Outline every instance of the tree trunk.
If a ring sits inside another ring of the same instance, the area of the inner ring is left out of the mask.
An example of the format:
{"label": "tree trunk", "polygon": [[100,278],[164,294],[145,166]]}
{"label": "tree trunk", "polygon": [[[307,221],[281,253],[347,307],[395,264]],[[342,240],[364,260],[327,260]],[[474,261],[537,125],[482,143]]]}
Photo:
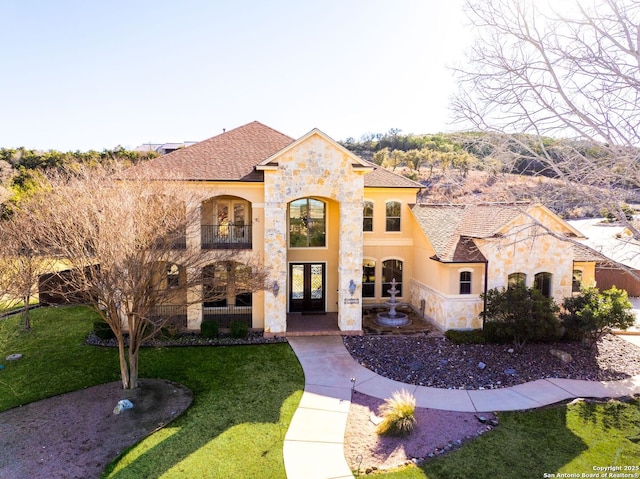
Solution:
{"label": "tree trunk", "polygon": [[29,305],[30,295],[26,295],[28,296],[23,297],[24,306],[23,307],[23,325],[24,331],[29,331],[31,328],[29,310]]}
{"label": "tree trunk", "polygon": [[117,337],[119,356],[120,371],[122,384],[123,389],[130,389],[130,379],[129,370],[126,359],[125,351],[124,340],[122,332],[120,332],[116,335]]}
{"label": "tree trunk", "polygon": [[138,358],[139,356],[137,348],[132,348],[130,344],[128,353],[129,355],[129,389],[134,389],[138,387]]}

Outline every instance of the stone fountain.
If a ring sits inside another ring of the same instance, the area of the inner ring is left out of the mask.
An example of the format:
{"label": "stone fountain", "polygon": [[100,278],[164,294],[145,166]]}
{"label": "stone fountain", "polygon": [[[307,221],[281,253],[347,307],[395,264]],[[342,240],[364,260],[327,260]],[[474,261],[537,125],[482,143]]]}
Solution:
{"label": "stone fountain", "polygon": [[390,295],[390,300],[384,303],[389,307],[389,311],[377,313],[376,323],[382,326],[387,326],[398,327],[406,325],[410,323],[410,321],[407,314],[395,311],[398,303],[395,296],[399,292],[396,288],[396,281],[394,277],[391,282],[391,287],[388,291]]}

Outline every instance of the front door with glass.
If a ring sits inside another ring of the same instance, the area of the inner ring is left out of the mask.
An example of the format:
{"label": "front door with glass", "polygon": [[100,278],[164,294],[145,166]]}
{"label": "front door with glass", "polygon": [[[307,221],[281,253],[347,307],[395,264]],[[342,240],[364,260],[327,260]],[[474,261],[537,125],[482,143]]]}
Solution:
{"label": "front door with glass", "polygon": [[325,312],[325,265],[322,263],[291,263],[289,272],[290,312]]}

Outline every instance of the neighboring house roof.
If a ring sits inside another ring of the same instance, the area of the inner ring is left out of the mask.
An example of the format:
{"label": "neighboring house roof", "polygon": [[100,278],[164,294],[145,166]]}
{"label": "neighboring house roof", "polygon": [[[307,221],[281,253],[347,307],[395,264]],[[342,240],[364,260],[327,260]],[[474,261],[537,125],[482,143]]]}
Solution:
{"label": "neighboring house roof", "polygon": [[369,170],[364,176],[364,187],[409,188],[423,188],[421,184],[389,171],[359,157],[349,151],[317,129],[312,130],[306,135],[296,140],[273,129],[259,122],[255,121],[187,147],[179,149],[161,157],[150,160],[131,168],[125,172],[125,177],[141,176],[161,180],[224,181],[237,181],[262,182],[264,178],[262,169],[266,169],[279,155],[312,135],[320,135],[352,157],[354,167]]}
{"label": "neighboring house roof", "polygon": [[603,218],[590,218],[592,219],[574,220],[569,222],[586,236],[586,239],[582,241],[586,248],[594,252],[600,259],[596,260],[600,265],[616,266],[618,263],[632,269],[640,270],[640,245],[630,237],[626,235],[626,227],[619,225],[612,225],[607,223],[603,223]]}
{"label": "neighboring house roof", "polygon": [[[473,239],[489,238],[501,235],[505,228],[520,215],[524,214],[523,205],[495,203],[472,205],[445,205],[417,204],[412,206],[412,211],[418,223],[435,251],[434,259],[444,262],[482,262],[486,261]],[[575,235],[576,231],[569,225],[558,219],[565,227],[567,234]],[[549,211],[541,205],[529,205],[526,209],[536,207]],[[582,255],[587,257],[586,252]]]}

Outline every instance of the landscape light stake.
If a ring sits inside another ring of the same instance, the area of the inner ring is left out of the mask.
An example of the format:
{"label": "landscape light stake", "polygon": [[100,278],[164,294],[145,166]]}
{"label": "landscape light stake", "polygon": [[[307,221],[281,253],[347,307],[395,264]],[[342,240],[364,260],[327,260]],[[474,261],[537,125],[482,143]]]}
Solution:
{"label": "landscape light stake", "polygon": [[363,456],[362,454],[358,454],[356,457],[357,468],[356,471],[356,477],[359,477],[360,475],[361,470],[361,465],[363,461]]}

